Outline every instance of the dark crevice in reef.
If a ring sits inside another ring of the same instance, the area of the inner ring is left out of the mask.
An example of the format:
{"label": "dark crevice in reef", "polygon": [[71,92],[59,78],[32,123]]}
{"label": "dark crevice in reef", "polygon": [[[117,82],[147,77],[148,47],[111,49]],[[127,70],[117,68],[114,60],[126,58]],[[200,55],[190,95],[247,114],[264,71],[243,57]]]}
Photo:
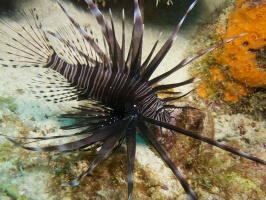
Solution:
{"label": "dark crevice in reef", "polygon": [[16,9],[16,4],[15,6],[14,1],[6,0],[1,0],[0,12],[0,16],[4,11],[8,10],[12,10]]}
{"label": "dark crevice in reef", "polygon": [[266,71],[266,46],[258,50],[250,49],[249,51],[255,54],[256,58],[256,62],[257,68],[263,71]]}

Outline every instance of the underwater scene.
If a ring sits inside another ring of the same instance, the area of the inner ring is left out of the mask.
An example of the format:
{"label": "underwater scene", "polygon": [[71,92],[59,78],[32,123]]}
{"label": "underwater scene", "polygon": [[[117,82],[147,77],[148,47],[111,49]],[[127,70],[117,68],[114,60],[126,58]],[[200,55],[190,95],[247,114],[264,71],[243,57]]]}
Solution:
{"label": "underwater scene", "polygon": [[0,200],[116,200],[120,199],[141,200],[266,200],[266,0],[82,0],[1,0],[0,12]]}

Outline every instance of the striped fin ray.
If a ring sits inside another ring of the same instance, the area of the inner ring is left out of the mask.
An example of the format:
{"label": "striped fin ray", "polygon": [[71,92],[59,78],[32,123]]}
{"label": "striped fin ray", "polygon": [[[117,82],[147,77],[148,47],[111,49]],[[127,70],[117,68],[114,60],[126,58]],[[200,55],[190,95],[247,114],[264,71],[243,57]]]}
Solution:
{"label": "striped fin ray", "polygon": [[122,11],[122,44],[121,55],[120,66],[121,66],[123,71],[124,71],[126,74],[127,70],[125,63],[125,17],[124,8]]}
{"label": "striped fin ray", "polygon": [[[114,31],[113,27],[111,27],[105,19],[104,15],[101,12],[91,0],[85,0],[90,8],[97,21],[100,26],[105,39],[106,39],[107,42],[110,42],[109,49],[110,56],[111,55],[117,55],[117,61],[120,63],[119,61],[124,58],[121,58],[121,49],[119,44],[118,41],[113,39],[114,37]],[[114,62],[113,65],[114,67]]]}
{"label": "striped fin ray", "polygon": [[[64,26],[59,28],[53,36],[54,36],[60,41],[59,44],[62,44],[61,49],[65,48],[65,49],[64,53],[59,54],[58,50],[57,52],[59,56],[60,54],[60,57],[65,59],[66,62],[76,64],[78,62],[82,64],[87,64],[87,60],[91,59],[95,62],[92,58],[95,58],[95,55],[90,55],[89,57],[89,50],[88,52],[89,47],[87,43],[82,36],[80,36],[79,32],[71,25],[69,26]],[[67,53],[68,57],[74,57],[70,60],[73,62],[70,62],[64,58]],[[53,32],[48,32],[49,34]]]}
{"label": "striped fin ray", "polygon": [[182,93],[180,92],[169,91],[165,90],[167,91],[159,91],[156,93],[161,94],[165,94],[174,95],[178,95]]}
{"label": "striped fin ray", "polygon": [[[111,50],[109,50],[113,65],[112,68],[113,68],[113,72],[118,71],[119,67],[123,67],[118,65],[122,62],[120,62],[120,58],[117,58],[121,55],[118,53],[120,53],[118,49],[116,49],[120,47],[117,47],[118,43],[116,37],[114,25],[112,13],[110,8],[109,10],[111,23],[112,30],[109,34],[109,32],[107,32],[108,34],[109,40],[107,40],[107,41],[109,48],[114,48]],[[112,35],[109,35],[110,34]]]}
{"label": "striped fin ray", "polygon": [[134,9],[134,24],[133,29],[131,42],[130,47],[130,49],[128,53],[126,64],[129,68],[130,65],[130,72],[133,77],[135,74],[139,74],[139,72],[141,65],[142,46],[143,32],[144,25],[143,24],[140,9],[138,4],[138,0],[135,0],[134,3],[135,8]]}
{"label": "striped fin ray", "polygon": [[192,92],[193,91],[195,90],[193,89],[188,92],[179,96],[173,97],[169,97],[161,99],[163,102],[168,102],[177,100],[182,98],[186,96]]}
{"label": "striped fin ray", "polygon": [[163,46],[159,51],[148,65],[142,75],[143,80],[148,81],[151,76],[156,69],[159,65],[167,53],[170,49],[176,37],[177,33],[179,30],[185,19],[188,14],[196,4],[198,1],[199,0],[195,0],[190,6],[174,30],[171,35],[168,39],[164,44]]}
{"label": "striped fin ray", "polygon": [[193,78],[189,79],[185,81],[177,83],[171,84],[160,85],[153,87],[153,92],[157,92],[157,91],[170,89],[175,88],[189,84],[193,83],[200,80],[199,78]]}
{"label": "striped fin ray", "polygon": [[194,109],[198,109],[196,108],[188,105],[186,106],[182,106],[168,105],[164,105],[164,108],[167,109],[171,108],[172,109],[177,109],[188,110],[191,109],[189,110]]}
{"label": "striped fin ray", "polygon": [[[177,178],[178,178],[179,181],[187,194],[187,196],[189,200],[193,200],[197,199],[197,198],[194,192],[190,187],[188,183],[185,179],[181,172],[178,169],[172,161],[168,156],[167,154],[148,127],[147,126],[143,121],[139,119],[138,122],[138,126],[140,130],[147,139],[153,146],[169,167]],[[157,120],[152,120],[155,121]],[[150,119],[149,117],[148,119]],[[168,124],[167,122],[166,124]]]}
{"label": "striped fin ray", "polygon": [[[1,47],[0,51],[4,54],[1,64],[2,66],[19,67],[24,67],[33,66],[37,67],[41,66],[46,63],[49,56],[53,53],[53,49],[49,44],[46,36],[42,29],[41,30],[42,25],[38,20],[38,16],[35,12],[35,10],[30,10],[30,17],[23,11],[19,11],[17,14],[18,16],[15,14],[10,12],[6,13],[6,16],[1,16],[0,19],[1,28],[0,29],[0,39]],[[19,17],[25,20],[26,24],[21,24],[18,19]],[[15,24],[11,24],[8,18],[12,18]]]}
{"label": "striped fin ray", "polygon": [[141,77],[143,73],[149,63],[152,56],[159,42],[159,40],[161,36],[162,32],[159,34],[159,36],[157,40],[153,46],[151,51],[150,52],[148,56],[141,66],[140,69],[140,71]]}
{"label": "striped fin ray", "polygon": [[155,84],[164,79],[172,74],[176,71],[187,65],[198,58],[201,57],[206,54],[212,51],[217,48],[221,47],[223,45],[236,39],[245,35],[247,33],[244,33],[237,36],[233,37],[232,37],[210,48],[200,53],[199,54],[192,57],[188,57],[182,60],[180,63],[170,70],[162,74],[157,77],[156,77],[151,80],[149,80],[149,84],[151,85]]}
{"label": "striped fin ray", "polygon": [[124,130],[127,122],[126,120],[122,120],[114,127],[117,129],[109,129],[105,131],[110,132],[110,133],[105,139],[99,152],[96,157],[92,162],[87,170],[83,172],[82,173],[80,176],[73,181],[69,183],[63,184],[60,186],[77,186],[81,180],[82,179],[89,173],[101,162],[108,157],[109,157],[109,155],[117,149],[117,147],[121,145],[121,142],[124,138],[125,134]]}
{"label": "striped fin ray", "polygon": [[192,83],[201,80],[198,78],[190,78],[192,79],[188,79],[188,80],[177,83],[163,85],[159,85],[154,87],[149,91],[143,95],[138,99],[137,100],[137,101],[141,101],[146,98],[149,98],[150,95],[154,95],[153,94],[158,92],[158,93],[162,91],[163,92],[165,92],[165,90],[179,87],[189,84],[191,84]]}
{"label": "striped fin ray", "polygon": [[[92,65],[95,65],[96,61],[96,55],[91,53],[90,55],[88,49],[88,48],[85,43],[81,44],[79,39],[75,40],[78,42],[74,42],[72,38],[70,42],[71,35],[70,37],[71,31],[67,30],[69,28],[63,27],[60,28],[60,29],[56,31],[56,33],[51,31],[47,31],[45,32],[52,36],[58,40],[58,46],[56,49],[57,54],[60,55],[60,59],[63,59],[66,63],[77,65],[78,63],[81,64],[88,64],[89,61]],[[83,38],[81,40],[84,42]],[[84,52],[84,48],[85,50],[87,52]]]}
{"label": "striped fin ray", "polygon": [[108,66],[109,65],[111,61],[110,60],[109,55],[105,54],[98,45],[92,37],[80,26],[78,22],[76,22],[62,5],[58,2],[59,5],[63,11],[69,19],[74,26],[85,39],[90,45],[95,52],[99,57],[104,64]]}
{"label": "striped fin ray", "polygon": [[127,125],[126,134],[126,140],[127,150],[128,168],[128,199],[132,199],[133,183],[133,175],[135,159],[136,149],[136,120],[134,119],[130,121],[128,127]]}
{"label": "striped fin ray", "polygon": [[39,74],[32,80],[32,84],[29,86],[36,97],[45,99],[47,101],[51,101],[55,103],[73,100],[77,100],[79,95],[82,93],[79,91],[68,82],[68,80],[61,75],[55,71],[50,69],[47,69],[44,73],[40,74]]}
{"label": "striped fin ray", "polygon": [[163,127],[170,130],[175,131],[182,134],[199,140],[215,146],[219,148],[232,153],[239,156],[244,157],[250,160],[266,165],[266,161],[260,159],[249,154],[234,148],[222,143],[194,132],[181,128],[177,126],[171,125],[171,124],[149,118],[142,116],[142,117],[146,122],[159,126]]}
{"label": "striped fin ray", "polygon": [[37,45],[36,48],[44,53],[46,52],[47,55],[50,55],[51,50],[51,46],[48,39],[44,33],[44,32],[42,29],[41,31],[42,25],[36,12],[35,13],[36,9],[29,9],[30,13],[34,22],[35,30],[34,28],[31,24],[31,23],[27,15],[24,10],[22,10],[20,11],[26,20],[28,25],[31,29],[36,37],[35,39],[34,36],[28,32],[27,31],[28,37],[29,35],[33,42],[32,44],[35,45]]}
{"label": "striped fin ray", "polygon": [[[7,18],[1,17],[0,23],[3,25],[0,29],[0,35],[4,37],[0,37],[2,51],[6,52],[7,56],[4,56],[0,63],[6,63],[2,66],[10,66],[9,61],[14,67],[21,66],[29,67],[33,66],[53,69],[62,75],[71,83],[76,86],[81,90],[85,87],[82,83],[82,80],[84,83],[84,75],[86,72],[84,64],[90,63],[91,65],[95,65],[96,61],[89,54],[90,45],[88,47],[88,42],[81,37],[78,31],[71,26],[58,29],[57,34],[53,36],[57,39],[65,38],[66,44],[61,41],[58,43],[56,52],[54,48],[47,42],[53,38],[47,38],[46,34],[51,32],[42,30],[42,24],[38,22],[38,15],[31,9],[29,18],[25,11],[19,11],[19,16],[26,20],[26,25],[20,23],[16,16],[13,16],[15,23],[14,25],[7,21]],[[41,98],[45,98],[49,101],[59,102],[60,101],[72,100],[77,98],[76,89],[68,86],[69,90],[60,86],[61,82],[67,83],[67,81],[62,79],[56,79],[56,81],[47,86],[49,79],[47,74],[43,76],[44,80],[40,80],[40,75],[38,78],[39,83],[35,81],[36,86],[33,90],[40,95]],[[56,97],[56,93],[59,92],[60,87],[62,88],[61,94]],[[43,95],[45,90],[49,95]],[[13,59],[5,60],[5,59],[10,57]],[[51,89],[52,84],[56,88]],[[70,36],[75,39],[73,41]],[[37,91],[38,87],[41,91]],[[59,86],[61,87],[56,86],[56,82]],[[11,42],[6,42],[5,40],[9,41]],[[50,88],[48,92],[47,88]]]}
{"label": "striped fin ray", "polygon": [[83,100],[83,101],[85,104],[85,106],[80,106],[83,107],[89,107],[90,110],[102,110],[100,111],[105,112],[109,113],[113,111],[113,109],[105,105],[100,101],[94,99],[88,98],[86,99]]}

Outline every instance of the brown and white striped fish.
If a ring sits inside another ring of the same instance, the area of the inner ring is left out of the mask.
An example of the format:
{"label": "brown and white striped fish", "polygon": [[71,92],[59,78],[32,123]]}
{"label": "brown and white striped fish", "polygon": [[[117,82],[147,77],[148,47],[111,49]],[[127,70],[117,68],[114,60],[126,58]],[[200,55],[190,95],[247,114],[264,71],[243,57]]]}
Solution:
{"label": "brown and white striped fish", "polygon": [[[169,111],[176,108],[181,108],[170,103],[181,98],[187,94],[175,97],[159,98],[158,93],[169,89],[183,86],[192,83],[198,79],[193,78],[182,82],[164,85],[158,85],[158,83],[176,71],[187,65],[196,59],[218,47],[239,37],[231,38],[195,56],[186,58],[179,63],[170,70],[154,78],[150,78],[170,49],[185,18],[199,0],[196,0],[192,3],[169,37],[156,54],[155,50],[158,40],[154,45],[148,57],[143,62],[142,57],[143,29],[143,23],[138,1],[134,0],[134,23],[130,47],[126,57],[125,48],[125,26],[124,13],[122,17],[122,45],[117,40],[111,13],[111,20],[109,24],[104,16],[91,0],[86,0],[100,27],[103,37],[102,41],[106,49],[102,48],[94,38],[83,28],[79,24],[60,3],[58,3],[72,24],[67,27],[62,27],[55,32],[44,30],[34,10],[30,10],[30,16],[21,10],[21,14],[28,26],[21,26],[18,19],[12,17],[20,27],[20,33],[8,22],[2,17],[0,21],[1,26],[0,31],[1,38],[8,37],[10,42],[1,39],[1,51],[8,54],[10,65],[1,64],[7,67],[20,67],[27,66],[48,68],[54,70],[53,74],[39,75],[50,81],[50,86],[42,86],[44,82],[36,80],[35,85],[40,88],[56,88],[49,91],[42,90],[41,94],[48,100],[56,102],[77,99],[90,102],[87,106],[81,106],[77,108],[78,113],[61,115],[61,118],[67,118],[76,120],[74,124],[63,126],[62,130],[81,128],[85,129],[72,135],[66,135],[45,137],[23,138],[29,140],[36,140],[40,141],[77,136],[83,137],[74,141],[58,145],[34,147],[17,142],[13,137],[4,136],[16,145],[25,149],[36,151],[56,151],[63,152],[94,147],[100,148],[97,155],[88,168],[73,181],[62,185],[67,186],[75,186],[102,161],[113,152],[125,141],[127,147],[128,169],[128,199],[132,199],[133,185],[133,176],[136,146],[136,135],[138,130],[156,150],[178,179],[186,192],[189,200],[199,199],[161,145],[147,124],[156,125],[199,140],[248,159],[266,165],[266,161],[260,159],[207,137],[173,125],[169,123],[171,115]],[[61,47],[61,51],[57,51],[55,47],[49,43],[49,37],[56,39]],[[183,109],[194,109],[191,107],[183,107]],[[34,19],[32,25],[30,18]],[[59,96],[58,91],[63,91]],[[6,51],[5,47],[11,50]],[[27,63],[26,66],[20,63]],[[1,58],[2,62],[6,58]]]}

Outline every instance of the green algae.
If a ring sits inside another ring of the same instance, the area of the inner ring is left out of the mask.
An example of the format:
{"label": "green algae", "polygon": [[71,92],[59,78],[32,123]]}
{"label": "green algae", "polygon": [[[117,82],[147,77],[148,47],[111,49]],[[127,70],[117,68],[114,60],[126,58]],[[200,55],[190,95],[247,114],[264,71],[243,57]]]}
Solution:
{"label": "green algae", "polygon": [[257,185],[252,181],[248,179],[243,177],[239,174],[235,172],[230,172],[232,173],[229,173],[225,175],[223,175],[223,179],[224,179],[227,181],[223,184],[231,184],[236,182],[240,184],[240,186],[238,187],[242,188],[240,189],[246,192],[250,192],[251,190],[255,190],[257,189]]}
{"label": "green algae", "polygon": [[13,199],[20,200],[29,200],[29,198],[28,198],[24,195],[20,195],[16,187],[17,186],[11,185],[3,185],[1,186],[0,187],[0,192],[5,193],[5,194]]}
{"label": "green algae", "polygon": [[15,103],[15,99],[12,97],[6,97],[0,96],[0,103],[1,107],[3,107],[8,108],[11,112],[15,112],[16,111],[18,107],[17,103]]}
{"label": "green algae", "polygon": [[0,162],[4,162],[8,160],[9,158],[9,154],[12,150],[12,145],[9,143],[4,143],[0,144]]}
{"label": "green algae", "polygon": [[[230,196],[233,199],[237,199],[243,196],[252,197],[257,197],[257,199],[261,199],[265,194],[264,190],[260,186],[263,181],[259,179],[263,179],[263,177],[258,177],[258,173],[246,173],[248,167],[251,171],[256,169],[252,165],[242,164],[238,163],[233,157],[224,152],[218,150],[218,153],[211,153],[211,152],[199,154],[197,160],[197,172],[200,175],[195,174],[196,178],[193,182],[197,185],[195,188],[200,188],[204,191],[208,191],[208,193],[213,194],[213,191],[218,190],[215,193],[219,195],[219,197],[226,198],[226,196]],[[204,193],[200,193],[202,198],[204,199]]]}

